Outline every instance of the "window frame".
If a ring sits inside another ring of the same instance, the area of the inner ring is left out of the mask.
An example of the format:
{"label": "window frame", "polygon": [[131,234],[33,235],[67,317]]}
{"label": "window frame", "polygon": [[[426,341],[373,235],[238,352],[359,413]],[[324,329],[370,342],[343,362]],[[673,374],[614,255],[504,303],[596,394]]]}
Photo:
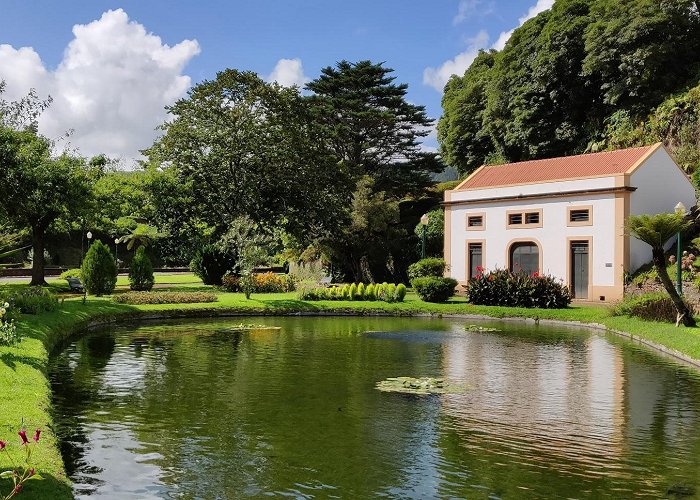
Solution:
{"label": "window frame", "polygon": [[482,269],[486,269],[486,240],[467,240],[465,247],[466,256],[465,281],[469,281],[473,276],[470,276],[472,267],[470,247],[472,245],[481,245],[481,263],[480,265]]}
{"label": "window frame", "polygon": [[[467,231],[484,231],[486,228],[486,212],[476,212],[474,213],[467,213],[465,222]],[[482,224],[479,226],[470,226],[469,224],[470,218],[474,218],[476,217],[481,217]]]}
{"label": "window frame", "polygon": [[[540,208],[531,208],[529,209],[507,210],[506,213],[506,229],[515,229],[538,228],[543,227],[543,210]],[[538,214],[538,222],[534,223],[527,223],[527,216],[531,214]],[[521,218],[522,223],[511,223],[511,217],[519,215]]]}
{"label": "window frame", "polygon": [[[593,209],[592,205],[585,205],[583,206],[571,206],[567,207],[567,226],[570,227],[593,226]],[[577,211],[582,211],[587,209],[588,213],[588,220],[584,221],[572,221],[571,216],[572,212]]]}

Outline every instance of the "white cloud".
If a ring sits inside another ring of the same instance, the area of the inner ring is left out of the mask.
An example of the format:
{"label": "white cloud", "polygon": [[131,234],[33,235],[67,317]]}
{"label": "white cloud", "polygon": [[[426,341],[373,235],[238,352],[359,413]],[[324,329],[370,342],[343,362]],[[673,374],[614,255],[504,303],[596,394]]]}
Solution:
{"label": "white cloud", "polygon": [[297,58],[294,59],[281,59],[277,62],[273,71],[268,77],[267,80],[271,82],[276,82],[281,85],[287,87],[295,86],[302,87],[311,80],[304,73],[301,59]]}
{"label": "white cloud", "polygon": [[494,12],[495,6],[493,0],[485,4],[485,0],[460,0],[458,7],[458,11],[453,20],[453,25],[457,25],[465,21],[469,16],[473,14],[480,18],[482,18]]}
{"label": "white cloud", "polygon": [[106,11],[100,19],[85,25],[74,25],[73,30],[74,38],[67,47],[62,60],[55,71],[48,71],[33,48],[15,49],[8,45],[0,45],[0,78],[7,82],[6,99],[16,99],[26,94],[30,88],[35,88],[41,96],[51,95],[54,100],[49,109],[40,117],[39,128],[42,133],[52,138],[57,138],[69,130],[74,130],[69,142],[85,156],[103,153],[110,157],[131,160],[139,157],[139,150],[149,146],[157,135],[156,127],[166,119],[165,107],[184,95],[191,84],[191,77],[181,74],[185,66],[200,50],[199,44],[193,40],[185,40],[171,47],[163,43],[159,37],[146,31],[143,25],[130,21],[123,9]]}
{"label": "white cloud", "polygon": [[462,75],[475,59],[478,54],[479,50],[487,45],[489,40],[489,36],[487,32],[482,30],[473,38],[469,40],[467,50],[459,54],[453,59],[444,62],[440,67],[436,68],[429,67],[424,70],[423,79],[423,83],[431,86],[440,92],[442,92],[446,83],[452,75]]}
{"label": "white cloud", "polygon": [[[554,0],[538,0],[534,6],[531,6],[527,13],[519,19],[518,27],[522,26],[527,21],[535,17],[542,12],[550,9],[554,5]],[[517,27],[514,29],[501,33],[493,46],[494,49],[499,50],[503,49]]]}
{"label": "white cloud", "polygon": [[[424,84],[431,86],[440,92],[444,91],[444,86],[452,75],[462,75],[477,56],[480,49],[486,48],[490,38],[487,32],[482,29],[477,36],[467,41],[467,49],[459,54],[454,58],[445,62],[437,68],[428,67],[424,70],[423,79]],[[551,8],[555,0],[537,0],[536,4],[530,7],[527,13],[519,19],[519,27],[523,25],[526,21]],[[475,9],[481,0],[464,0],[460,3],[457,15],[452,22],[457,24],[463,21],[471,10]],[[495,43],[490,47],[501,51],[516,28],[508,31],[501,32]]]}

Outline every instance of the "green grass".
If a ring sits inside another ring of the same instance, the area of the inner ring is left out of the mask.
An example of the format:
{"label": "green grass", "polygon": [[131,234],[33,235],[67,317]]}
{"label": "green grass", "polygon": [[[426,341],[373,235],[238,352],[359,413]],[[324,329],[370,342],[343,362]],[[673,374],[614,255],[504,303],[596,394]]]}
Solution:
{"label": "green grass", "polygon": [[[84,305],[80,296],[67,298],[58,310],[36,316],[24,316],[20,324],[21,331],[25,337],[17,347],[0,347],[0,439],[9,440],[18,452],[16,433],[23,421],[29,430],[39,427],[46,430],[36,457],[36,464],[46,480],[32,482],[23,493],[22,498],[70,498],[70,491],[55,438],[51,431],[51,419],[49,414],[50,390],[46,375],[49,352],[64,339],[86,327],[90,322],[134,319],[160,312],[169,317],[213,316],[227,314],[256,315],[275,315],[297,313],[316,313],[364,315],[380,314],[403,315],[481,315],[499,318],[515,317],[598,323],[613,329],[624,331],[700,360],[700,329],[677,328],[669,324],[647,322],[628,317],[612,317],[607,307],[575,305],[563,310],[537,310],[521,308],[477,306],[469,304],[462,298],[455,298],[445,304],[431,304],[420,301],[415,294],[409,292],[404,303],[333,301],[306,302],[298,300],[295,293],[271,294],[254,294],[249,301],[242,294],[218,293],[218,302],[202,304],[128,305],[115,304],[110,298],[89,298]],[[171,285],[171,289],[213,289],[204,285],[191,275],[158,275],[157,282]],[[0,454],[0,471],[9,466],[5,458]],[[6,490],[6,484],[0,483],[0,494]],[[9,288],[20,286],[13,283]]]}

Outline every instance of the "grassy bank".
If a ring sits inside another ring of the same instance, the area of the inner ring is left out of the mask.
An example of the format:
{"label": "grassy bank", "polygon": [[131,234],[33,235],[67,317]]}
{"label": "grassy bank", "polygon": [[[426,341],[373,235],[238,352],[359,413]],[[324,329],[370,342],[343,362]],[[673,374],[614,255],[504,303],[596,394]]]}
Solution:
{"label": "grassy bank", "polygon": [[[35,316],[24,316],[19,327],[25,337],[17,347],[0,347],[0,439],[11,441],[14,451],[20,451],[16,437],[17,428],[24,424],[30,430],[39,427],[46,430],[36,457],[35,463],[46,480],[31,483],[21,498],[70,498],[70,490],[56,442],[51,430],[50,405],[50,389],[46,376],[46,369],[50,350],[67,337],[92,323],[160,316],[179,317],[229,315],[276,315],[300,313],[315,314],[328,313],[362,315],[382,314],[403,315],[429,314],[438,315],[482,315],[501,318],[515,317],[598,323],[613,329],[628,332],[641,338],[680,352],[700,360],[700,329],[680,329],[670,325],[620,317],[611,317],[605,307],[574,306],[564,310],[537,310],[516,308],[473,306],[458,298],[446,304],[430,304],[422,302],[413,294],[409,293],[405,302],[396,304],[378,302],[298,301],[295,293],[255,295],[247,301],[242,294],[221,293],[218,302],[208,304],[150,305],[134,306],[115,304],[108,298],[90,298],[84,305],[79,297],[66,299],[57,311]],[[5,458],[0,455],[0,470],[10,467]],[[192,287],[198,284],[186,282]],[[176,288],[181,283],[173,283]]]}

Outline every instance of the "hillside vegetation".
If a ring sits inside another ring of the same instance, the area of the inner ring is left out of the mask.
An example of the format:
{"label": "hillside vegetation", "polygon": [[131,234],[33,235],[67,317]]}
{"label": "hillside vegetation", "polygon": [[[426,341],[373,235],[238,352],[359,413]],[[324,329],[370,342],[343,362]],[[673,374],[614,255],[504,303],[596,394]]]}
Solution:
{"label": "hillside vegetation", "polygon": [[556,0],[552,9],[535,17],[516,30],[502,51],[482,51],[462,77],[453,77],[446,85],[443,100],[444,115],[437,126],[443,159],[465,175],[485,163],[510,162],[642,145],[663,141],[681,165],[691,174],[700,169],[700,37],[700,0]]}

